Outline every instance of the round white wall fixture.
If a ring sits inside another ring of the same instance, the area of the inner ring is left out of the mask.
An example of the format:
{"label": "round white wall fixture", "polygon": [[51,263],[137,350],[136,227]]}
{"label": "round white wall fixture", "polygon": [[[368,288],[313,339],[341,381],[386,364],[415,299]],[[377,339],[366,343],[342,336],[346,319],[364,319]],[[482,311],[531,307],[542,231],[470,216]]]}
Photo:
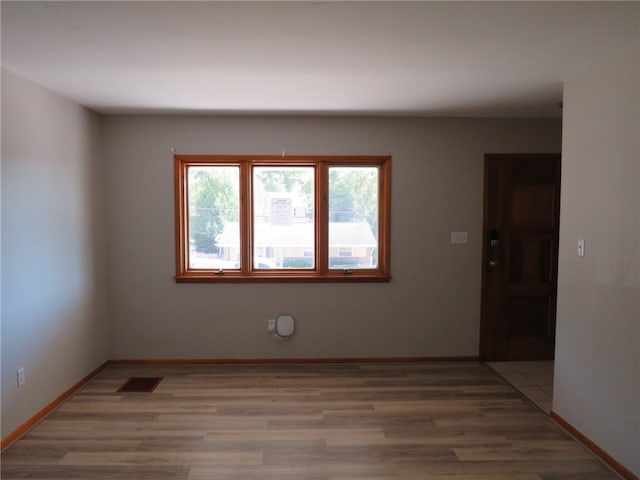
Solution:
{"label": "round white wall fixture", "polygon": [[289,315],[282,315],[277,318],[276,325],[276,332],[279,336],[283,337],[287,337],[293,335],[295,328],[295,322],[293,317]]}

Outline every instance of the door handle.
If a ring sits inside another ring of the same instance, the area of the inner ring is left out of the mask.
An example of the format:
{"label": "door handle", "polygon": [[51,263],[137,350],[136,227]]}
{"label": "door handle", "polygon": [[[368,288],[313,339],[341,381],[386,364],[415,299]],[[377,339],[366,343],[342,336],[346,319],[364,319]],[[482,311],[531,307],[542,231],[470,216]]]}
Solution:
{"label": "door handle", "polygon": [[488,264],[489,268],[490,269],[494,269],[498,267],[499,266],[499,262],[495,260],[490,260]]}

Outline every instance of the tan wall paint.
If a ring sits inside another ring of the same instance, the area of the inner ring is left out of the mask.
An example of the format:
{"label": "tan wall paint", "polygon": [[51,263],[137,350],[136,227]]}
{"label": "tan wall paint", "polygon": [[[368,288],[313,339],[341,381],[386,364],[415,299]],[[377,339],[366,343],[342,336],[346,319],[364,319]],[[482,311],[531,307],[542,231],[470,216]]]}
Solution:
{"label": "tan wall paint", "polygon": [[[378,118],[117,116],[104,118],[104,137],[108,203],[109,289],[113,358],[264,358],[426,356],[478,355],[483,157],[486,152],[560,152],[561,121],[557,120],[413,119]],[[182,154],[278,154],[284,149],[291,154],[389,154],[393,155],[392,258],[393,282],[386,284],[174,284],[174,212],[172,147]],[[285,312],[297,318],[296,335],[284,342],[267,334],[266,321]],[[450,245],[451,231],[469,231],[469,245]]]}

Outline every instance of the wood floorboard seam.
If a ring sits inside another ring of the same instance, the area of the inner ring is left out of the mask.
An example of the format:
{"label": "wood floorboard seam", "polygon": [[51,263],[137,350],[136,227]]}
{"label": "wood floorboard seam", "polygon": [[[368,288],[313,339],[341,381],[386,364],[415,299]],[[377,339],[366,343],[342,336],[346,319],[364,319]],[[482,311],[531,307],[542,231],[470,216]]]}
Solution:
{"label": "wood floorboard seam", "polygon": [[[109,365],[85,383],[80,389],[2,453],[0,475],[5,480],[28,478],[43,480],[109,479],[246,480],[548,480],[602,480],[619,478],[558,426],[521,397],[517,391],[489,367],[478,362],[421,362],[387,363],[364,363],[161,365]],[[140,376],[164,377],[152,394],[121,394],[116,391],[127,378]]]}

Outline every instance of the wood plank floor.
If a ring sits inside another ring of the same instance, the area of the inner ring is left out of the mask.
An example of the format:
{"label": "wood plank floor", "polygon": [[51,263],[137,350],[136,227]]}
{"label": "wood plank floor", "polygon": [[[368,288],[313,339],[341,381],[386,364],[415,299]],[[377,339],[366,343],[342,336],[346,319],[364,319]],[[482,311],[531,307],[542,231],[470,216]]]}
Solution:
{"label": "wood plank floor", "polygon": [[[393,480],[590,480],[619,478],[522,397],[488,366],[473,362],[444,364],[249,365],[229,366],[109,367],[2,455],[1,478],[6,480],[26,478],[48,480],[94,479],[279,480]],[[130,376],[164,376],[154,393],[115,393]]]}

